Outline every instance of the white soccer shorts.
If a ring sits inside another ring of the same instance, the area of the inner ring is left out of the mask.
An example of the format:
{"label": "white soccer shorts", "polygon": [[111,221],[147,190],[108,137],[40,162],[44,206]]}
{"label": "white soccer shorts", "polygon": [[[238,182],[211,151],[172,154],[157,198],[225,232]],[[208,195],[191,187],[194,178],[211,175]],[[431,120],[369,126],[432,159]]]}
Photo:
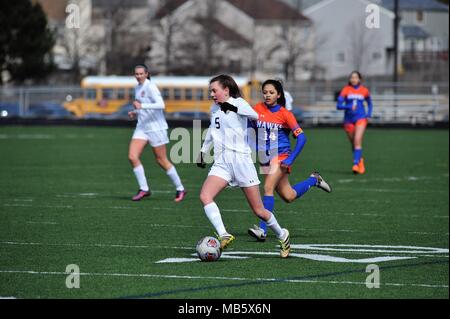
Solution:
{"label": "white soccer shorts", "polygon": [[145,132],[139,129],[136,129],[133,135],[132,139],[135,139],[148,141],[151,146],[155,148],[164,145],[169,144],[169,141],[168,134],[167,130],[163,130],[150,132]]}
{"label": "white soccer shorts", "polygon": [[226,153],[218,157],[221,159],[216,160],[209,173],[209,176],[215,176],[223,179],[228,182],[231,187],[235,187],[246,188],[259,185],[260,183],[255,166],[250,155],[235,153]]}

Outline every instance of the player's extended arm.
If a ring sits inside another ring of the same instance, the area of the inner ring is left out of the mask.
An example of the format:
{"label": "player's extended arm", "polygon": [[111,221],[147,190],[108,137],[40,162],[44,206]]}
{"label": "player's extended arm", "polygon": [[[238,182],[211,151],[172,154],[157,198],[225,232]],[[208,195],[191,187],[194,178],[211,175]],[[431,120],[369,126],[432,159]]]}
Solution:
{"label": "player's extended arm", "polygon": [[204,160],[205,156],[210,150],[213,143],[213,140],[211,132],[211,128],[208,128],[204,143],[198,156],[196,162],[197,166],[204,169],[205,167],[206,169],[206,164]]}
{"label": "player's extended arm", "polygon": [[282,161],[281,164],[282,167],[287,169],[289,173],[290,172],[290,168],[293,164],[297,157],[299,156],[303,149],[307,141],[307,139],[304,133],[302,132],[301,134],[297,136],[297,140],[296,145],[294,149],[286,160]]}
{"label": "player's extended arm", "polygon": [[257,120],[259,119],[259,115],[258,114],[245,100],[241,99],[240,98],[240,103],[239,108],[237,114],[244,116],[251,120]]}
{"label": "player's extended arm", "polygon": [[258,113],[243,99],[241,98],[233,101],[235,103],[225,102],[220,104],[220,109],[224,112],[230,111],[253,120],[257,120],[259,117]]}
{"label": "player's extended arm", "polygon": [[211,128],[208,128],[202,148],[201,147],[201,152],[206,153],[210,150],[213,143],[213,140],[211,132]]}
{"label": "player's extended arm", "polygon": [[368,110],[367,117],[370,118],[372,117],[373,111],[373,103],[372,99],[370,95],[368,95],[366,99],[368,106]]}
{"label": "player's extended arm", "polygon": [[345,97],[341,95],[338,97],[337,104],[337,109],[340,110],[348,110],[352,109],[352,105],[347,105],[345,101]]}
{"label": "player's extended arm", "polygon": [[152,110],[161,109],[165,109],[165,104],[161,94],[157,87],[154,85],[150,85],[148,88],[148,92],[153,102],[154,103],[142,103],[142,109],[154,109]]}

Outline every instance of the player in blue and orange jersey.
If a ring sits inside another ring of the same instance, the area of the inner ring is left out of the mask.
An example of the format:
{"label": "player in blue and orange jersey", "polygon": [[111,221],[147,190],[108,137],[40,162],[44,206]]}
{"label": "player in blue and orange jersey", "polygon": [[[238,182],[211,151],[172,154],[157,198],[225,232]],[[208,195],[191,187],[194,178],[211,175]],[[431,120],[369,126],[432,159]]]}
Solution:
{"label": "player in blue and orange jersey", "polygon": [[[368,123],[368,119],[372,117],[373,105],[369,90],[361,84],[362,80],[361,74],[357,71],[352,71],[350,78],[349,83],[342,91],[338,99],[337,106],[337,110],[345,110],[344,124],[344,128],[352,145],[353,153],[353,169],[354,174],[364,174],[366,170],[363,156],[362,158],[363,148],[363,139]],[[368,110],[366,112],[366,102]]]}
{"label": "player in blue and orange jersey", "polygon": [[[264,187],[264,195],[263,202],[266,209],[273,213],[275,203],[274,194],[276,191],[284,201],[290,203],[303,196],[312,187],[317,187],[322,189],[327,192],[331,192],[331,188],[318,172],[313,172],[308,179],[293,186],[291,186],[288,178],[295,160],[299,156],[303,149],[306,142],[306,138],[304,133],[297,122],[293,114],[285,108],[286,101],[283,87],[280,81],[274,80],[269,80],[263,83],[262,89],[264,97],[264,101],[256,105],[254,109],[259,115],[258,120],[250,123],[252,127],[256,130],[256,146],[259,153],[259,159],[265,176]],[[267,229],[266,223],[260,222],[259,226],[255,226],[248,231],[250,235],[254,237],[259,241],[265,241]],[[290,135],[292,131],[297,144],[294,149],[291,149]]]}

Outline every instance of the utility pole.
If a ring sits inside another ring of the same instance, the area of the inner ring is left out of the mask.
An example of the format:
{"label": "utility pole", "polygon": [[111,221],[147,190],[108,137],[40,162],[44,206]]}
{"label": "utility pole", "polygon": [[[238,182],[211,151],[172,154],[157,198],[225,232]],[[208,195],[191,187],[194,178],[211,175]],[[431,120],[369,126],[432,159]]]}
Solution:
{"label": "utility pole", "polygon": [[396,83],[398,82],[398,69],[399,63],[398,59],[399,51],[399,26],[400,22],[399,9],[399,0],[394,0],[394,12],[395,16],[394,23],[394,74],[393,79],[395,84]]}
{"label": "utility pole", "polygon": [[399,9],[399,0],[394,0],[394,12],[395,16],[394,21],[394,71],[393,75],[394,101],[394,120],[397,120],[398,106],[397,96],[398,92],[398,82],[399,78],[398,69],[399,63],[398,59],[399,55],[399,26],[400,22]]}

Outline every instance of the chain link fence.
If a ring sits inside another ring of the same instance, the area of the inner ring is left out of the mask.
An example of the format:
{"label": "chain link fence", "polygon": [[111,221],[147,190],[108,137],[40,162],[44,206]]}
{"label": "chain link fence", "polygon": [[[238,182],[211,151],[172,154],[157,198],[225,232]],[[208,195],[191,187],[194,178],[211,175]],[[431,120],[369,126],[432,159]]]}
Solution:
{"label": "chain link fence", "polygon": [[[448,123],[449,117],[449,104],[448,83],[400,83],[395,85],[388,82],[369,82],[365,84],[371,91],[374,107],[372,123],[383,124],[411,124],[432,125],[436,123]],[[64,107],[65,103],[81,98],[85,99],[88,95],[86,91],[78,87],[29,87],[25,88],[9,87],[2,87],[0,91],[0,118],[9,118],[13,117],[26,118],[73,119],[78,118]],[[294,98],[294,107],[293,112],[300,121],[311,125],[330,124],[338,124],[342,122],[343,112],[336,110],[336,99],[343,85],[322,83],[316,84],[298,84],[294,85],[287,83],[286,88]],[[127,112],[119,112],[117,116],[101,114],[88,114],[83,118],[110,119],[127,119]],[[252,96],[256,100],[260,96],[260,92],[253,92]],[[168,114],[169,117],[176,118],[175,114]]]}

